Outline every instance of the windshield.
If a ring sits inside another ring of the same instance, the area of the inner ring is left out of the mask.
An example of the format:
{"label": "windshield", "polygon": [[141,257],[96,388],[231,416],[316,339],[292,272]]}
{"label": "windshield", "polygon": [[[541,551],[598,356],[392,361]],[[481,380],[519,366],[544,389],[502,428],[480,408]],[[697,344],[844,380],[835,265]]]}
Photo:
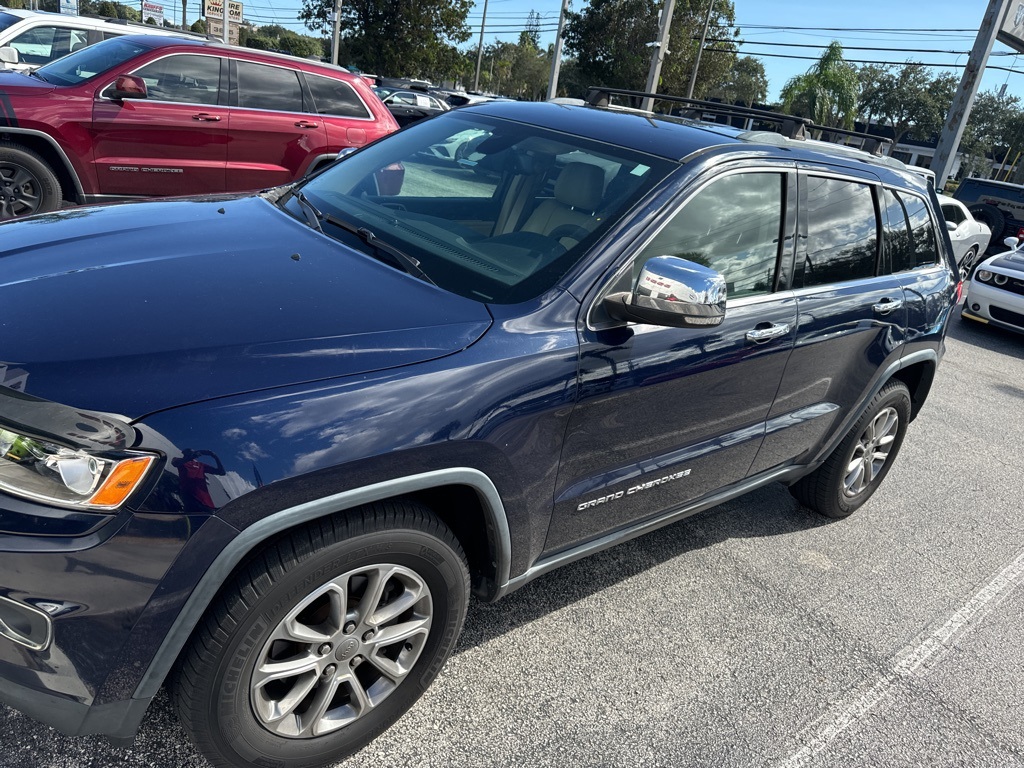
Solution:
{"label": "windshield", "polygon": [[[553,286],[620,217],[676,165],[663,159],[518,122],[462,113],[451,112],[396,133],[352,155],[303,185],[303,194],[326,219],[324,232],[366,252],[366,238],[352,233],[361,227],[416,261],[426,275],[442,288],[487,303],[515,303],[532,298]],[[306,216],[293,196],[285,206],[299,218]],[[332,226],[331,217],[344,221],[349,227]]]}
{"label": "windshield", "polygon": [[57,85],[76,85],[118,67],[139,54],[152,49],[147,46],[121,38],[113,38],[68,55],[40,68],[36,73],[40,78]]}
{"label": "windshield", "polygon": [[0,31],[6,29],[21,20],[21,18],[12,14],[0,12]]}

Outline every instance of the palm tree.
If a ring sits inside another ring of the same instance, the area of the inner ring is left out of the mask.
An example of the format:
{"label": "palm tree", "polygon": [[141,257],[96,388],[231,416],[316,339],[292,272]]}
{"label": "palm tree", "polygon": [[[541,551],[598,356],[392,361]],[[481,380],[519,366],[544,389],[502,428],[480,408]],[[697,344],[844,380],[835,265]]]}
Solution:
{"label": "palm tree", "polygon": [[819,61],[808,72],[788,80],[781,93],[784,109],[788,112],[796,111],[808,115],[816,124],[834,127],[852,128],[855,119],[859,90],[859,82],[856,68],[843,59],[842,45],[834,40],[827,48]]}

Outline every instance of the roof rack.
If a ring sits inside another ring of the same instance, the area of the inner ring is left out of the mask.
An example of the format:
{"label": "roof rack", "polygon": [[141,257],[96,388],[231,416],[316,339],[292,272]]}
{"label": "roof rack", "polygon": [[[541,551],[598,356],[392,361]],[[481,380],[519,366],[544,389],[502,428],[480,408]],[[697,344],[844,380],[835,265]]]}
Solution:
{"label": "roof rack", "polygon": [[591,106],[604,107],[610,106],[610,96],[617,95],[629,97],[632,106],[639,108],[640,102],[645,99],[665,101],[681,104],[688,107],[685,116],[698,119],[705,113],[751,118],[780,125],[781,134],[792,140],[804,140],[808,138],[808,131],[819,131],[865,139],[863,150],[875,155],[881,155],[881,147],[885,144],[891,144],[892,140],[865,133],[818,125],[809,119],[777,112],[671,95],[596,86],[590,86],[585,103]]}

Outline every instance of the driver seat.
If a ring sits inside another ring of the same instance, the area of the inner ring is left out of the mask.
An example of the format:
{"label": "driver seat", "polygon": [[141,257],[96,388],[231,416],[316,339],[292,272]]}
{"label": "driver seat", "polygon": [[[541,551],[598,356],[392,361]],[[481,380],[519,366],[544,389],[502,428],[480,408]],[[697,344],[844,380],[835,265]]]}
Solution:
{"label": "driver seat", "polygon": [[599,220],[594,215],[603,196],[604,180],[604,170],[596,165],[579,162],[571,162],[566,165],[559,175],[554,188],[554,197],[543,200],[533,212],[522,227],[522,231],[536,233],[557,239],[566,249],[574,246],[595,228]]}

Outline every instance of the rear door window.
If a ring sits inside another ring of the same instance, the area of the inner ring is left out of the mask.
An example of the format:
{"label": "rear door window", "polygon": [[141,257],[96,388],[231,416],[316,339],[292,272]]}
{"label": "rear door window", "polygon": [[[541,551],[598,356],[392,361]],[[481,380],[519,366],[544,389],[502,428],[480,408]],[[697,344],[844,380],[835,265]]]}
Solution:
{"label": "rear door window", "polygon": [[238,107],[291,112],[300,112],[313,111],[304,107],[302,88],[298,73],[294,70],[238,60],[237,65],[238,91]]}
{"label": "rear door window", "polygon": [[871,186],[865,183],[819,176],[806,176],[806,238],[802,258],[798,259],[795,272],[795,287],[809,287],[866,278],[875,275],[878,253],[878,224]]}

